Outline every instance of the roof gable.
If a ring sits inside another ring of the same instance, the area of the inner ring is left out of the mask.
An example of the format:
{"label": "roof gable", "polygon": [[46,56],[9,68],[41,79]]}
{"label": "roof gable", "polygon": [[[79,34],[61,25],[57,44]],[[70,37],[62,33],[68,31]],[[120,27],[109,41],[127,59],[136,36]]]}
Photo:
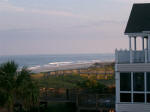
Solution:
{"label": "roof gable", "polygon": [[126,33],[141,33],[143,31],[150,31],[150,3],[146,3],[144,4],[135,4],[133,5],[131,13],[126,27],[125,32]]}

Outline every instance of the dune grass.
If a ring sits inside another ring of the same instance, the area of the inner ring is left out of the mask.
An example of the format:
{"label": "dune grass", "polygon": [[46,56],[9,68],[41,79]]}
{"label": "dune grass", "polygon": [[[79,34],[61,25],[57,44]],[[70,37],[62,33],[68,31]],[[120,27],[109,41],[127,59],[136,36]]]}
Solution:
{"label": "dune grass", "polygon": [[[56,75],[55,73],[52,75],[48,75],[48,73],[43,73],[33,74],[31,75],[33,79],[35,79],[38,83],[40,87],[45,88],[43,87],[52,88],[67,88],[69,89],[80,88],[80,84],[87,81],[88,80],[90,80],[92,83],[91,79],[92,80],[96,81],[96,83],[100,83],[105,85],[108,86],[114,86],[114,67],[113,65],[108,65],[106,66],[101,67],[97,66],[93,66],[86,69],[80,70],[81,72],[85,72],[85,74],[79,74],[77,71],[79,70],[66,70],[63,75]],[[93,74],[91,74],[95,72],[99,73],[112,72],[113,74],[110,74],[110,77],[109,74],[101,74],[97,75]],[[69,72],[69,74],[65,74],[65,72]],[[61,73],[63,71],[57,71]],[[86,72],[88,73],[92,73],[90,74],[86,74]]]}

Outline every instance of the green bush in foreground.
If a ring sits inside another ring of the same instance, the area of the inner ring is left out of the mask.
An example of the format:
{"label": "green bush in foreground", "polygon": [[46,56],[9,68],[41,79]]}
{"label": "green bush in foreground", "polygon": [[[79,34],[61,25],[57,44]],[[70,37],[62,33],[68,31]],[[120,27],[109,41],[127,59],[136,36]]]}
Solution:
{"label": "green bush in foreground", "polygon": [[15,62],[11,61],[9,62],[7,62],[0,65],[0,105],[3,107],[7,108],[9,112],[13,112],[14,110],[14,106],[15,104],[19,104],[22,105],[22,108],[27,111],[28,109],[29,111],[32,107],[37,105],[39,97],[39,89],[35,83],[32,80],[30,76],[30,73],[25,67],[20,70],[22,71],[17,72],[18,66]]}

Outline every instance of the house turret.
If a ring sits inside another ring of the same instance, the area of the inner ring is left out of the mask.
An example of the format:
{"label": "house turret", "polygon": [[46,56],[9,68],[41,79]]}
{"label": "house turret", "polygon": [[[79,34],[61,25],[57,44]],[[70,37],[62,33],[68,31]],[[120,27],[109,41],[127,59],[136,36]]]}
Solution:
{"label": "house turret", "polygon": [[[134,4],[131,12],[124,34],[128,36],[127,37],[129,40],[129,48],[124,50],[117,50],[116,48],[115,55],[115,63],[116,89],[116,112],[150,112],[150,3],[145,3],[143,4]],[[137,44],[137,39],[140,39],[140,43]],[[138,49],[137,49],[140,45],[141,47],[142,48]]]}

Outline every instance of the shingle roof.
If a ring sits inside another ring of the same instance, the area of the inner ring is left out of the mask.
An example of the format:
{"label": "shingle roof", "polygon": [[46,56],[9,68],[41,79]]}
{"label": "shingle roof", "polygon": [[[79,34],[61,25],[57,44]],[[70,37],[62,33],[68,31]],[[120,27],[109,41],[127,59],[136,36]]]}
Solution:
{"label": "shingle roof", "polygon": [[150,31],[150,3],[146,3],[142,4],[135,4],[133,5],[131,13],[128,21],[127,26],[125,30],[125,33],[139,33],[143,31]]}

